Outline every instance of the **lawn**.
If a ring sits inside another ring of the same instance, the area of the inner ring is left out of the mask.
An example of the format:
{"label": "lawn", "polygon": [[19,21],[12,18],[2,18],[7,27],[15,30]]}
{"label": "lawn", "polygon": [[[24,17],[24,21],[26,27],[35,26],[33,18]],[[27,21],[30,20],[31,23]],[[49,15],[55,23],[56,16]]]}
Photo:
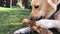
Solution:
{"label": "lawn", "polygon": [[22,24],[22,20],[25,18],[27,18],[30,13],[30,11],[28,10],[21,10],[17,8],[4,8],[0,7],[0,34],[13,34],[14,31],[21,28],[26,27]]}

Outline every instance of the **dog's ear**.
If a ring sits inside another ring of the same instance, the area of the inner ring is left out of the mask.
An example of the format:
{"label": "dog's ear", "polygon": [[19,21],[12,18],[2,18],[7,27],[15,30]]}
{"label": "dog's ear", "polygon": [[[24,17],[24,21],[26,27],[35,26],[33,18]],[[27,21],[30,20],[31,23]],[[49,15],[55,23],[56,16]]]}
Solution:
{"label": "dog's ear", "polygon": [[50,0],[52,1],[52,3],[56,4],[60,1],[58,0]]}
{"label": "dog's ear", "polygon": [[60,2],[60,0],[47,0],[48,4],[55,9],[56,9],[57,6]]}
{"label": "dog's ear", "polygon": [[48,11],[46,14],[45,18],[49,18],[52,14],[56,12],[57,8],[57,6],[60,2],[60,0],[47,0],[47,2],[51,8],[49,10],[51,9],[51,11]]}

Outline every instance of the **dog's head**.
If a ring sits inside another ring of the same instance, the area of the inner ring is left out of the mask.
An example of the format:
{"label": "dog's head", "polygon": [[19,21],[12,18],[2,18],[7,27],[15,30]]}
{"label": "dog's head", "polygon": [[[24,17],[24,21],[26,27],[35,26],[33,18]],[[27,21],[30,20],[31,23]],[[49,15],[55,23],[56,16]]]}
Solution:
{"label": "dog's head", "polygon": [[43,17],[45,18],[49,18],[56,10],[56,8],[59,2],[59,0],[33,0],[31,1],[32,11],[30,15],[30,19],[33,20],[40,20],[38,19],[42,17],[43,19]]}

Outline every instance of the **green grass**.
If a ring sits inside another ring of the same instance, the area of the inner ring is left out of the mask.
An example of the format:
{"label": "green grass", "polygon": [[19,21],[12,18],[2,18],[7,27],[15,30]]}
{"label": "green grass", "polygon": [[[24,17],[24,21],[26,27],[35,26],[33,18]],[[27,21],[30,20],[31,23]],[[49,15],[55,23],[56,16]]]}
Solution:
{"label": "green grass", "polygon": [[30,11],[28,10],[21,10],[17,8],[4,8],[0,7],[0,34],[13,34],[14,31],[21,28],[26,27],[22,24],[22,20],[25,18],[27,18],[30,13]]}

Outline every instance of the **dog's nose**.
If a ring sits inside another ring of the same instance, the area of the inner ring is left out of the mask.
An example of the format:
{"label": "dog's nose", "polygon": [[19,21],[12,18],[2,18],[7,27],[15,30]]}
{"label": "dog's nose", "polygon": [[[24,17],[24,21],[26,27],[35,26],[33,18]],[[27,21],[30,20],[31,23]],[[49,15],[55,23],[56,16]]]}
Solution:
{"label": "dog's nose", "polygon": [[32,21],[36,21],[36,17],[31,16],[28,18]]}

